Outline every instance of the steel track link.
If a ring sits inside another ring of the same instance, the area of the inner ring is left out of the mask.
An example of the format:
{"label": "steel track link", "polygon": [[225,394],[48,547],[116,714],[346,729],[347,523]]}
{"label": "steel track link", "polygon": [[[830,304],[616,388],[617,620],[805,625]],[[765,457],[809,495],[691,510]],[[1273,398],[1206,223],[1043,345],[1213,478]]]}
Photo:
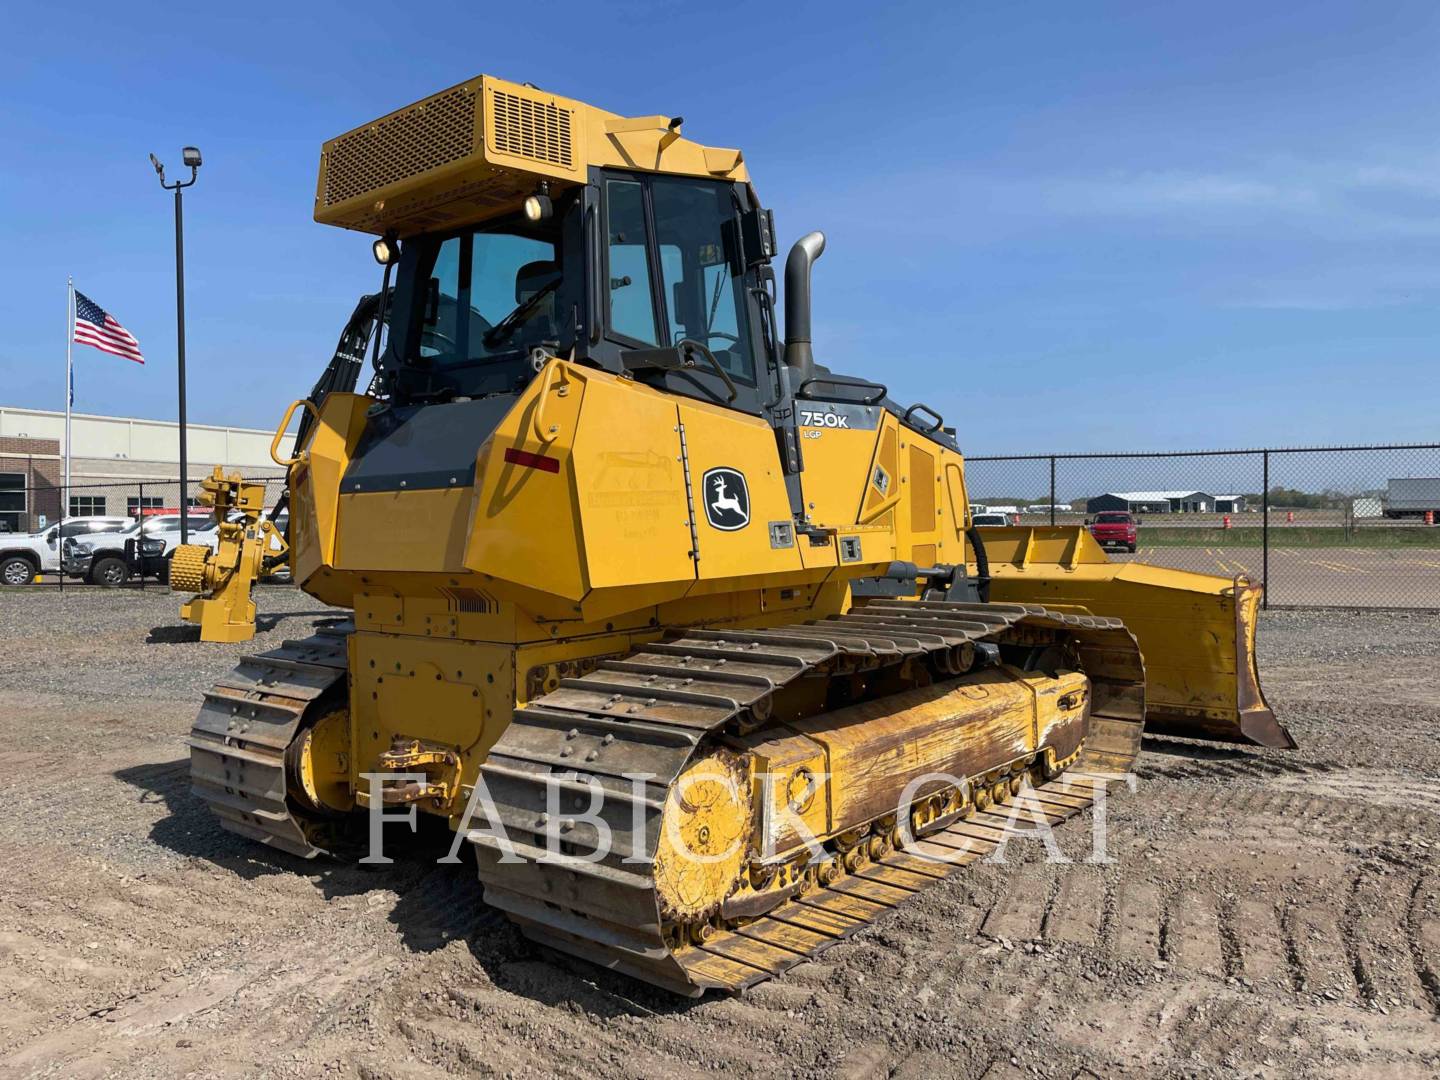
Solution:
{"label": "steel track link", "polygon": [[309,859],[326,851],[328,822],[301,814],[287,797],[286,750],[307,717],[307,712],[330,689],[344,684],[347,671],[347,641],[354,625],[343,623],[321,627],[308,639],[284,642],[279,648],[244,658],[205,695],[205,701],[187,740],[191,750],[191,791],[206,801],[226,830]]}
{"label": "steel track link", "polygon": [[[1080,756],[1066,772],[1037,787],[1025,805],[1054,825],[1090,806],[1097,790],[1126,773],[1138,752],[1144,721],[1144,672],[1136,641],[1119,620],[1027,605],[876,601],[825,621],[767,629],[686,631],[608,662],[519,710],[480,770],[504,833],[520,861],[501,861],[506,851],[494,834],[471,833],[487,902],[507,913],[527,937],[691,997],[712,989],[739,991],[820,953],[907,899],[1025,831],[1032,818],[997,807],[976,813],[832,882],[794,897],[759,918],[738,922],[699,945],[672,949],[661,920],[651,865],[668,789],[698,750],[735,725],[764,725],[776,692],[802,678],[828,678],[919,663],[958,673],[962,652],[979,642],[1023,640],[1036,632],[1063,635],[1075,643],[1092,686],[1090,730]],[[599,858],[600,830],[584,819],[592,780],[606,789],[599,815],[610,831],[609,854]],[[562,813],[547,814],[549,785],[559,785]]]}

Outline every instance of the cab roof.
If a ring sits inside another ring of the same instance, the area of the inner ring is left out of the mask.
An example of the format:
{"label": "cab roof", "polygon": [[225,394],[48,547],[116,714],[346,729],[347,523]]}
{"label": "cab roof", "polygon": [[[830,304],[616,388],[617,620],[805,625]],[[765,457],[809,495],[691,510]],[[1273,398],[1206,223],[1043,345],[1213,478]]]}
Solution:
{"label": "cab roof", "polygon": [[463,225],[514,209],[543,182],[556,186],[585,183],[590,167],[606,167],[749,182],[740,150],[707,146],[681,136],[682,118],[662,115],[626,117],[525,85],[483,74],[327,141],[322,148],[314,215],[317,222],[378,234],[393,230],[401,236]]}

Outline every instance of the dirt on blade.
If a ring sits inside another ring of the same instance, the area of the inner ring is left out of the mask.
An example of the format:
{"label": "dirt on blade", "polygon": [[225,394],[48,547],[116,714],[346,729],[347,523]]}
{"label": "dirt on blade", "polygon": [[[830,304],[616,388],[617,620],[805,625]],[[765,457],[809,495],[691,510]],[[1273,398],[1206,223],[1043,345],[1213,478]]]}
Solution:
{"label": "dirt on blade", "polygon": [[204,690],[243,653],[307,635],[329,613],[292,589],[261,590],[262,634],[246,646],[202,645],[176,624],[174,598],[158,593],[5,594],[0,605],[0,895],[0,1076],[232,1077],[685,1076],[714,1072],[795,1077],[1435,1076],[1440,1059],[1440,615],[1270,612],[1260,624],[1261,669],[1268,696],[1302,747],[1290,753],[1148,738],[1138,764],[1138,790],[1112,798],[1106,811],[1108,863],[1095,864],[1092,812],[1055,832],[1069,863],[1053,864],[1033,839],[961,871],[831,951],[742,996],[683,1001],[614,974],[538,951],[483,905],[473,865],[436,865],[450,838],[389,828],[394,865],[375,869],[284,855],[223,832],[189,789],[186,736]]}

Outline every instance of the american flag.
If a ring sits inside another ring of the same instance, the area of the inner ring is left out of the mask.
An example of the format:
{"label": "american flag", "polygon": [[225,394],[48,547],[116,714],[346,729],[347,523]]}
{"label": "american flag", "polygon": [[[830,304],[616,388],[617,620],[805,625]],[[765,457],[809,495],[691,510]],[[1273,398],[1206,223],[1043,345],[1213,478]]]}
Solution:
{"label": "american flag", "polygon": [[137,341],[116,319],[87,297],[76,290],[75,297],[74,341],[143,364],[144,359]]}

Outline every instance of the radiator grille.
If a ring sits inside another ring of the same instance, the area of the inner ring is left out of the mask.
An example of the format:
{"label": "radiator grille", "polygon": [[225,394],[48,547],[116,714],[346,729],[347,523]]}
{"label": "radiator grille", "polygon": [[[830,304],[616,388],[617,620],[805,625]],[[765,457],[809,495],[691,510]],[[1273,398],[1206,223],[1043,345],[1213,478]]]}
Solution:
{"label": "radiator grille", "polygon": [[472,88],[461,87],[335,140],[326,157],[325,205],[331,205],[465,157],[472,152],[475,121],[475,94]]}
{"label": "radiator grille", "polygon": [[573,167],[572,126],[572,111],[549,102],[540,101],[497,90],[493,94],[492,124],[495,147],[498,151],[567,168]]}
{"label": "radiator grille", "polygon": [[441,593],[446,597],[450,610],[465,613],[490,614],[498,613],[500,607],[498,601],[484,592],[467,588],[441,588]]}
{"label": "radiator grille", "polygon": [[937,527],[936,482],[935,457],[921,447],[911,444],[909,456],[909,493],[911,502],[912,532],[922,534],[933,533]]}

